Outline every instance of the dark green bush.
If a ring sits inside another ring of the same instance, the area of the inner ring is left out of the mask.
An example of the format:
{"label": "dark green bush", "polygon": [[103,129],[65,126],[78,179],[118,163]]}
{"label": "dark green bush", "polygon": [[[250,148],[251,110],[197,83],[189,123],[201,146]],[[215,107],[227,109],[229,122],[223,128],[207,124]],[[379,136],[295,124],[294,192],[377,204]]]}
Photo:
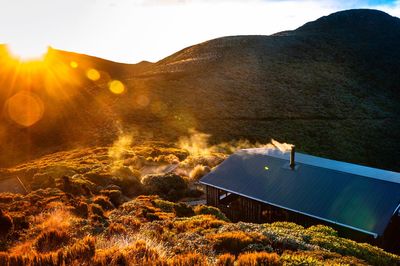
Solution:
{"label": "dark green bush", "polygon": [[178,200],[184,196],[188,188],[187,184],[184,179],[180,176],[173,173],[168,173],[166,174],[151,174],[147,175],[142,179],[142,183],[146,193],[150,194],[159,195],[159,196],[169,200]]}
{"label": "dark green bush", "polygon": [[101,194],[107,196],[113,204],[113,205],[117,207],[121,204],[122,200],[122,194],[120,190],[112,189],[108,189],[100,191]]}
{"label": "dark green bush", "polygon": [[192,207],[184,203],[178,203],[174,205],[174,211],[176,216],[179,217],[190,217],[196,214],[194,212],[192,208]]}
{"label": "dark green bush", "polygon": [[221,220],[228,221],[229,221],[225,214],[221,212],[218,208],[210,206],[204,205],[197,205],[194,210],[196,215],[202,215],[208,214],[212,215]]}
{"label": "dark green bush", "polygon": [[231,232],[227,232],[210,235],[208,237],[214,244],[214,249],[219,252],[223,251],[226,252],[231,252],[235,254],[237,254],[245,248],[250,244],[254,242],[254,238],[243,232],[239,231],[235,231]]}
{"label": "dark green bush", "polygon": [[100,216],[100,217],[104,217],[104,212],[101,206],[97,204],[92,204],[91,203],[90,208],[92,214]]}
{"label": "dark green bush", "polygon": [[102,207],[103,210],[111,210],[115,208],[116,207],[112,204],[107,196],[96,196],[93,201],[96,204]]}
{"label": "dark green bush", "polygon": [[89,209],[88,204],[84,202],[80,201],[77,205],[76,207],[75,205],[75,212],[74,210],[75,214],[76,214],[83,218],[87,218],[88,217]]}
{"label": "dark green bush", "polygon": [[0,209],[0,239],[3,237],[5,237],[10,234],[13,230],[14,226],[12,218],[6,213],[4,212]]}

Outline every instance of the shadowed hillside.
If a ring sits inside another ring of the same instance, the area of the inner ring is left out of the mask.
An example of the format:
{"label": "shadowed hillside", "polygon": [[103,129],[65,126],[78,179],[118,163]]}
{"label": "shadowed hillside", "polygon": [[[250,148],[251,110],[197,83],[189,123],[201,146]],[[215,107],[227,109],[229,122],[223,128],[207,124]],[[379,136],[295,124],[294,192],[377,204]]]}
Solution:
{"label": "shadowed hillside", "polygon": [[[15,65],[2,69],[0,75],[3,88],[0,103],[6,107],[6,99],[22,88],[31,87],[44,103],[45,111],[42,119],[30,128],[19,127],[7,117],[7,112],[3,111],[0,130],[1,144],[14,153],[2,155],[1,164],[20,160],[26,154],[44,153],[78,145],[94,145],[111,142],[121,131],[135,134],[137,138],[162,138],[174,140],[192,128],[211,134],[214,142],[245,138],[254,141],[263,141],[274,138],[293,143],[302,151],[316,155],[388,169],[400,170],[399,158],[400,144],[397,140],[400,133],[399,85],[400,81],[400,20],[379,11],[369,10],[351,10],[336,13],[307,24],[294,31],[289,31],[267,36],[236,36],[217,39],[189,47],[155,63],[141,63],[137,65],[124,65],[86,56],[52,50],[47,57],[52,70],[61,65],[63,70],[57,79],[57,87],[62,91],[42,90],[50,83],[44,79],[27,85],[21,81],[9,80],[10,73],[15,73]],[[126,86],[123,94],[110,93],[108,84],[116,78]],[[87,78],[86,71],[92,67],[100,71],[102,77],[95,81]],[[71,70],[70,61],[78,62],[79,67]],[[67,90],[66,97],[59,97]]]}

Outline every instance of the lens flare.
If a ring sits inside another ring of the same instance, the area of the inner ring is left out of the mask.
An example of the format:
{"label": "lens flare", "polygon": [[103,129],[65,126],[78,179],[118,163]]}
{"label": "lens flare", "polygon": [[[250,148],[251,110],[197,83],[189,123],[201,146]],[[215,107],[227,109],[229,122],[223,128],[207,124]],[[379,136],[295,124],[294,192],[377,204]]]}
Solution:
{"label": "lens flare", "polygon": [[136,99],[136,101],[137,107],[142,108],[144,108],[148,106],[150,102],[149,98],[145,95],[139,95]]}
{"label": "lens flare", "polygon": [[32,93],[27,91],[22,91],[9,98],[6,105],[9,117],[16,123],[20,125],[25,127],[29,127],[37,123],[43,116],[44,111],[44,107],[43,103],[39,97]]}
{"label": "lens flare", "polygon": [[93,81],[96,81],[100,79],[100,75],[99,71],[95,70],[97,69],[90,68],[92,69],[89,69],[86,73],[87,78]]}
{"label": "lens flare", "polygon": [[72,68],[77,68],[79,66],[77,62],[76,61],[72,61],[71,60],[70,65]]}
{"label": "lens flare", "polygon": [[121,81],[117,80],[114,80],[109,83],[109,88],[112,93],[117,94],[121,94],[125,91],[125,87],[123,83]]}

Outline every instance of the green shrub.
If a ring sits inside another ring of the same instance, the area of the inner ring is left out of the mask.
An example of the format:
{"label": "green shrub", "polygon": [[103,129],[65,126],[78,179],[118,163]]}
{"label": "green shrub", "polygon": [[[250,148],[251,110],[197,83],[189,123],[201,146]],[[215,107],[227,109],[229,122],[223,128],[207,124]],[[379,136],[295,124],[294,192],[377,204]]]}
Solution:
{"label": "green shrub", "polygon": [[142,186],[140,181],[141,177],[141,175],[139,171],[135,170],[131,170],[131,169],[127,167],[123,167],[119,169],[114,171],[115,174],[111,180],[112,183],[120,187],[121,188],[123,193],[128,196],[136,196],[141,194],[142,192]]}
{"label": "green shrub", "polygon": [[307,231],[313,233],[320,233],[329,236],[338,236],[338,232],[332,228],[327,226],[321,225],[314,225],[316,226],[312,226],[308,228],[307,227]]}
{"label": "green shrub", "polygon": [[80,201],[77,205],[76,207],[75,205],[75,212],[74,210],[75,214],[76,214],[83,218],[87,218],[89,213],[89,209],[88,204],[82,201]]}
{"label": "green shrub", "polygon": [[161,209],[163,212],[167,212],[171,213],[175,211],[174,210],[176,204],[172,202],[167,201],[159,199],[155,199],[153,202],[154,206]]}
{"label": "green shrub", "polygon": [[251,235],[245,233],[241,231],[234,231],[232,232],[226,232],[209,235],[207,236],[210,241],[214,244],[214,249],[219,252],[223,251],[227,252],[231,252],[237,254],[245,248],[250,244],[256,242],[261,242],[264,240],[262,235],[256,236],[260,239],[255,239],[255,237]]}
{"label": "green shrub", "polygon": [[314,251],[285,251],[281,256],[281,260],[287,265],[321,265],[319,266],[328,265],[367,265],[367,263],[354,257],[347,256],[343,256],[339,254],[320,250]]}
{"label": "green shrub", "polygon": [[120,190],[112,189],[105,189],[107,190],[102,190],[99,192],[103,195],[107,196],[113,204],[113,205],[117,207],[121,204],[122,200],[122,193]]}
{"label": "green shrub", "polygon": [[194,211],[196,215],[203,215],[207,214],[212,215],[221,220],[225,221],[229,221],[227,217],[217,208],[212,206],[203,205],[199,205],[195,207]]}
{"label": "green shrub", "polygon": [[112,204],[107,196],[96,196],[93,201],[96,204],[102,207],[103,210],[111,210],[115,208],[116,207]]}
{"label": "green shrub", "polygon": [[173,223],[173,228],[178,232],[195,231],[199,231],[218,228],[226,224],[226,222],[215,218],[214,216],[208,215],[199,215],[195,216],[186,218],[176,218]]}
{"label": "green shrub", "polygon": [[179,217],[189,217],[194,215],[195,214],[191,206],[188,205],[184,203],[178,203],[174,205],[174,211],[176,216]]}
{"label": "green shrub", "polygon": [[92,214],[97,215],[101,217],[104,217],[104,212],[101,206],[97,204],[90,204],[90,210]]}
{"label": "green shrub", "polygon": [[[19,212],[17,213],[13,213],[12,218],[14,226],[14,230],[19,230],[28,229],[29,227],[29,221],[27,216],[23,212]],[[1,228],[1,224],[0,226]]]}
{"label": "green shrub", "polygon": [[171,173],[165,174],[151,174],[147,175],[142,179],[142,183],[146,193],[151,194],[158,195],[168,200],[175,200],[179,199],[184,196],[188,187],[185,181],[181,176]]}
{"label": "green shrub", "polygon": [[0,209],[0,239],[3,237],[7,237],[13,230],[14,226],[12,218],[6,213],[4,212]]}

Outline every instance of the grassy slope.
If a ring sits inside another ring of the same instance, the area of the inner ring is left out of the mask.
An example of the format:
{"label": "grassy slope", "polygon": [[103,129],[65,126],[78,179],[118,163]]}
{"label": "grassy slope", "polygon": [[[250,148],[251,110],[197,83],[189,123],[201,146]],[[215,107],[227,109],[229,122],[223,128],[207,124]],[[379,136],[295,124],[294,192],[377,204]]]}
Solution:
{"label": "grassy slope", "polygon": [[[191,207],[184,204],[166,201],[157,196],[140,196],[131,200],[125,196],[132,196],[138,193],[146,193],[146,190],[127,190],[125,186],[140,186],[133,177],[140,165],[158,163],[171,160],[188,173],[198,164],[207,164],[212,167],[221,161],[224,156],[219,153],[212,153],[205,156],[194,156],[179,148],[161,143],[149,143],[145,145],[125,146],[119,149],[112,147],[76,150],[49,155],[34,161],[9,169],[3,169],[3,175],[19,174],[32,187],[40,188],[25,196],[4,193],[0,195],[0,208],[3,212],[0,216],[1,229],[0,264],[5,265],[19,262],[36,265],[41,261],[45,263],[65,263],[69,265],[93,264],[98,265],[118,265],[125,263],[144,265],[177,265],[202,265],[208,264],[233,265],[233,260],[239,265],[251,265],[256,262],[267,262],[277,265],[285,264],[296,265],[307,263],[313,265],[336,264],[359,264],[392,265],[400,262],[400,258],[373,246],[338,237],[336,231],[324,226],[315,226],[306,228],[290,223],[259,224],[243,223],[230,223],[219,210],[205,206]],[[13,227],[8,230],[4,222],[7,218],[13,221]],[[183,178],[189,183],[193,181],[181,171]],[[63,176],[68,176],[71,182],[65,183]]]}

